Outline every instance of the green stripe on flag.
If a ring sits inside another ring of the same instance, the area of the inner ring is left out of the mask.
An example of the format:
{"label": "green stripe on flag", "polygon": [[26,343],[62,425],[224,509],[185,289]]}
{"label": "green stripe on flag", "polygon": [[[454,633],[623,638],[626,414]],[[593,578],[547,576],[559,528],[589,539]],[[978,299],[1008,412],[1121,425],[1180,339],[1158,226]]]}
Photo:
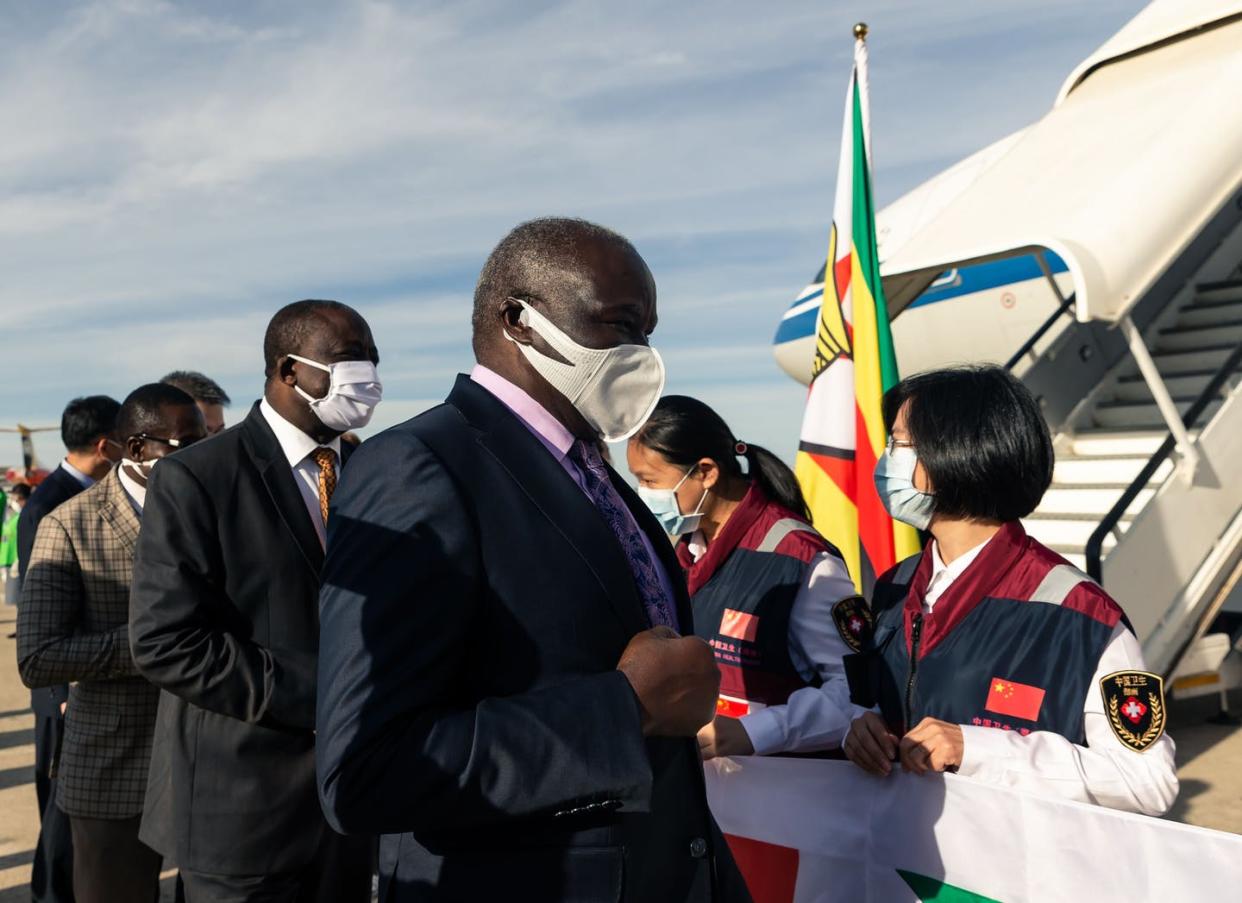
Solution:
{"label": "green stripe on flag", "polygon": [[898,873],[905,882],[923,903],[1002,903],[998,901],[917,873],[898,869]]}
{"label": "green stripe on flag", "polygon": [[856,75],[853,96],[853,176],[855,184],[852,218],[852,243],[859,260],[860,267],[875,303],[877,327],[878,353],[881,369],[881,384],[884,392],[898,383],[899,377],[891,333],[888,309],[881,282],[876,235],[874,229],[874,205],[860,91]]}

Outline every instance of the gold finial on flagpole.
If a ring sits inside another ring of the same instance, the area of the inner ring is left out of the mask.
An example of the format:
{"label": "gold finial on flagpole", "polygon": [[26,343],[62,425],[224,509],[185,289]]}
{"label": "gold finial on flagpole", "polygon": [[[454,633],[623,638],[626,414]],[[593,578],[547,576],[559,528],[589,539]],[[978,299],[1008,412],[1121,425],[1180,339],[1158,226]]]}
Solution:
{"label": "gold finial on flagpole", "polygon": [[856,39],[865,41],[869,28],[865,22],[859,22],[853,26],[853,33]]}

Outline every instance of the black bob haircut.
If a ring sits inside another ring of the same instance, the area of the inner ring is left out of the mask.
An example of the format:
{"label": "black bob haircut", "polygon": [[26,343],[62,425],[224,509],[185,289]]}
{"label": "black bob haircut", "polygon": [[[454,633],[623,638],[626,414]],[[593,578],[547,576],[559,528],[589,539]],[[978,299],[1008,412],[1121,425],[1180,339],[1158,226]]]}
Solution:
{"label": "black bob haircut", "polygon": [[1054,457],[1051,435],[1038,404],[1028,389],[1008,371],[996,366],[965,366],[932,371],[907,378],[886,393],[883,403],[884,424],[890,431],[900,409],[907,404],[906,423],[912,444],[930,479],[936,512],[948,517],[999,522],[1015,521],[1032,513],[1052,481]]}
{"label": "black bob haircut", "polygon": [[162,422],[162,409],[169,406],[192,406],[196,403],[188,393],[174,386],[162,382],[146,384],[132,391],[122,403],[116,424],[116,436],[122,442],[130,437],[151,431]]}
{"label": "black bob haircut", "polygon": [[112,398],[104,395],[96,395],[76,398],[69,402],[62,414],[61,427],[62,442],[68,451],[78,453],[89,452],[99,439],[112,436],[121,404]]}

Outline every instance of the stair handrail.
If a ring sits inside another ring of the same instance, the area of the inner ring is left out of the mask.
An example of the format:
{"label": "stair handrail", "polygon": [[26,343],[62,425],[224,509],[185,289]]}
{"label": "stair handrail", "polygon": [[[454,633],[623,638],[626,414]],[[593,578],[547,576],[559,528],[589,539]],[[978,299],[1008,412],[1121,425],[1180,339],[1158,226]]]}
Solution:
{"label": "stair handrail", "polygon": [[1072,293],[1061,301],[1060,305],[1004,364],[1004,369],[1010,371],[1032,350],[1039,340],[1043,338],[1061,316],[1065,315],[1073,308],[1075,303],[1076,293]]}
{"label": "stair handrail", "polygon": [[[1166,438],[1106,515],[1088,539],[1085,552],[1087,574],[1094,580],[1102,585],[1102,547],[1104,540],[1116,527],[1130,505],[1152,478],[1159,467],[1170,455],[1176,447],[1176,440],[1171,431]],[[1187,430],[1193,429],[1197,420],[1242,362],[1242,344],[1239,344],[1229,355],[1182,417],[1182,421]]]}

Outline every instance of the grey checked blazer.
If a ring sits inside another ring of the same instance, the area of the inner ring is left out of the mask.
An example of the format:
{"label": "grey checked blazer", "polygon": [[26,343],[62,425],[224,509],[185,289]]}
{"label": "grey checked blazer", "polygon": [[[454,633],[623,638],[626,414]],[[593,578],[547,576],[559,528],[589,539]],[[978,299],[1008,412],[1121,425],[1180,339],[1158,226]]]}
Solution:
{"label": "grey checked blazer", "polygon": [[58,806],[70,816],[94,818],[128,818],[142,813],[159,691],[138,674],[128,646],[128,602],[139,519],[114,469],[103,480],[46,514],[39,526],[25,580],[18,616],[18,662],[23,683],[32,688],[72,682],[58,774]]}

